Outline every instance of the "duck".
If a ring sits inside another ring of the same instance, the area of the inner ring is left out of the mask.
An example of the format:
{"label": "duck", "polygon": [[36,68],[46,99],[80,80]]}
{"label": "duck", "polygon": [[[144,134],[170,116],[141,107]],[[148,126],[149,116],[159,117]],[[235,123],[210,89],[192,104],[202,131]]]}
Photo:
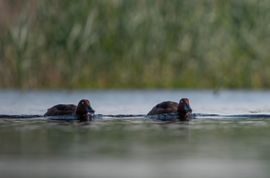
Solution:
{"label": "duck", "polygon": [[187,121],[191,119],[192,110],[189,103],[189,99],[187,98],[181,98],[179,102],[179,103],[171,101],[165,101],[160,103],[156,105],[151,109],[147,115],[149,116],[154,115],[166,114],[171,113],[177,113],[178,115],[179,120],[183,121]]}
{"label": "duck", "polygon": [[95,111],[91,106],[90,101],[86,99],[81,99],[78,104],[77,106],[73,104],[58,104],[46,110],[48,111],[43,115],[46,116],[52,116],[69,115],[76,115],[78,120],[83,121],[90,121],[93,119],[93,115],[95,112]]}

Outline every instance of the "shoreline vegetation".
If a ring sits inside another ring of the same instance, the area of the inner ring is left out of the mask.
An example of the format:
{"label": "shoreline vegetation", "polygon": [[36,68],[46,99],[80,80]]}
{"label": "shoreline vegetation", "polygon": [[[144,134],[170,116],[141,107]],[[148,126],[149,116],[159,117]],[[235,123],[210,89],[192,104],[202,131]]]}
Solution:
{"label": "shoreline vegetation", "polygon": [[71,0],[67,1],[53,0],[23,0],[0,0],[0,88],[37,89],[56,89],[61,88],[74,89],[131,88],[215,88],[236,88],[265,89],[270,88],[270,2],[266,0],[222,0],[218,1],[206,0],[163,0]]}

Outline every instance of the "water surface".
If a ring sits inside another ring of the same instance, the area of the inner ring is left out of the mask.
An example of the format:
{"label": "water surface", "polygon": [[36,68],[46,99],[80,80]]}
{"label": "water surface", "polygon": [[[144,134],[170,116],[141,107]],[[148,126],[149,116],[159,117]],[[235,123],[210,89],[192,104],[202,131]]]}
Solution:
{"label": "water surface", "polygon": [[[89,123],[80,123],[76,121],[58,121],[42,118],[14,119],[4,118],[0,119],[0,173],[1,177],[47,177],[51,178],[72,177],[113,177],[117,178],[132,177],[151,177],[155,178],[172,177],[188,177],[192,178],[241,177],[245,178],[262,177],[269,177],[270,171],[270,119],[262,117],[250,118],[237,118],[229,119],[225,117],[195,119],[189,122],[164,122],[138,118],[117,118],[106,120],[99,119]],[[189,97],[194,112],[226,115],[249,114],[270,114],[270,92],[264,91],[223,91],[215,95],[210,91],[180,91],[122,90],[110,91],[41,92],[33,91],[29,92],[7,91],[0,91],[0,114],[43,114],[49,106],[59,103],[76,103],[82,98],[87,98],[91,100],[93,108],[100,114],[145,114],[158,102],[168,100],[178,101],[182,97]]]}

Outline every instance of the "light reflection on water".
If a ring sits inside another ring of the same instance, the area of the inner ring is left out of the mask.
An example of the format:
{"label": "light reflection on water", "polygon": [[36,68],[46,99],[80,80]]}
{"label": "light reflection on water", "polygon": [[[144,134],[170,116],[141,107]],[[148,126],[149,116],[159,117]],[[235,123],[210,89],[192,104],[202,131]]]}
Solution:
{"label": "light reflection on water", "polygon": [[90,161],[80,160],[37,160],[29,160],[17,161],[11,160],[5,161],[6,167],[12,167],[16,172],[11,171],[8,169],[1,169],[1,173],[3,176],[18,177],[18,172],[20,173],[19,177],[28,178],[41,177],[45,177],[49,178],[56,177],[60,178],[65,177],[94,177],[124,178],[128,177],[133,178],[139,177],[144,178],[182,177],[197,178],[205,177],[210,178],[214,178],[218,177],[223,178],[231,177],[246,178],[263,177],[269,177],[266,166],[259,162],[251,160],[246,161],[218,160],[205,159],[199,160],[201,159],[173,160],[136,160],[94,160]]}
{"label": "light reflection on water", "polygon": [[181,97],[190,97],[192,109],[197,113],[211,113],[226,114],[251,113],[270,113],[270,92],[266,91],[224,91],[214,95],[213,92],[205,90],[201,91],[191,90],[192,91],[172,90],[103,90],[93,91],[80,91],[70,92],[66,91],[58,92],[46,92],[32,91],[28,92],[6,91],[0,91],[0,97],[1,101],[0,106],[0,114],[41,114],[45,112],[47,107],[60,103],[72,103],[77,104],[80,99],[85,98],[90,99],[96,112],[102,114],[145,114],[156,104],[162,101],[170,100],[178,102]]}
{"label": "light reflection on water", "polygon": [[[169,123],[132,118],[123,120],[119,118],[114,120],[99,120],[89,123],[54,121],[45,120],[41,118],[24,120],[16,119],[0,119],[0,177],[59,177],[113,177],[117,178],[132,177],[155,177],[159,178],[168,177],[212,178],[221,177],[260,178],[269,177],[270,153],[270,120],[261,118],[232,120],[226,119],[215,120],[207,119],[197,119],[190,122],[178,123]],[[269,102],[270,96],[268,92],[234,92],[227,91],[216,96],[207,91],[89,91],[91,92],[29,92],[24,93],[16,92],[0,92],[0,114],[41,114],[45,112],[45,108],[57,103],[75,103],[82,98],[90,98],[97,113],[108,114],[144,114],[156,103],[163,100],[177,100],[181,97],[188,96],[191,100],[191,105],[195,113],[206,113],[231,114],[256,112],[261,113],[268,113],[270,107]]]}

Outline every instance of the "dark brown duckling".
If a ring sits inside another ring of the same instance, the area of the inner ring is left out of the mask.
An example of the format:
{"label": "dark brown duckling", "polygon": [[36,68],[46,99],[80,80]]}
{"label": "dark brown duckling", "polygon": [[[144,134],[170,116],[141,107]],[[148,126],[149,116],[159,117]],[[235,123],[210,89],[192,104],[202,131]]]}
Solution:
{"label": "dark brown duckling", "polygon": [[80,121],[85,121],[92,120],[92,113],[93,115],[95,111],[92,108],[90,104],[90,101],[86,99],[81,99],[77,106],[72,104],[59,104],[52,107],[48,109],[44,116],[50,116],[69,115],[76,115]]}
{"label": "dark brown duckling", "polygon": [[146,115],[154,115],[170,113],[178,113],[180,121],[186,121],[191,119],[191,116],[192,110],[189,104],[189,99],[187,98],[182,98],[178,103],[171,101],[167,101],[160,103],[153,107],[149,113]]}

